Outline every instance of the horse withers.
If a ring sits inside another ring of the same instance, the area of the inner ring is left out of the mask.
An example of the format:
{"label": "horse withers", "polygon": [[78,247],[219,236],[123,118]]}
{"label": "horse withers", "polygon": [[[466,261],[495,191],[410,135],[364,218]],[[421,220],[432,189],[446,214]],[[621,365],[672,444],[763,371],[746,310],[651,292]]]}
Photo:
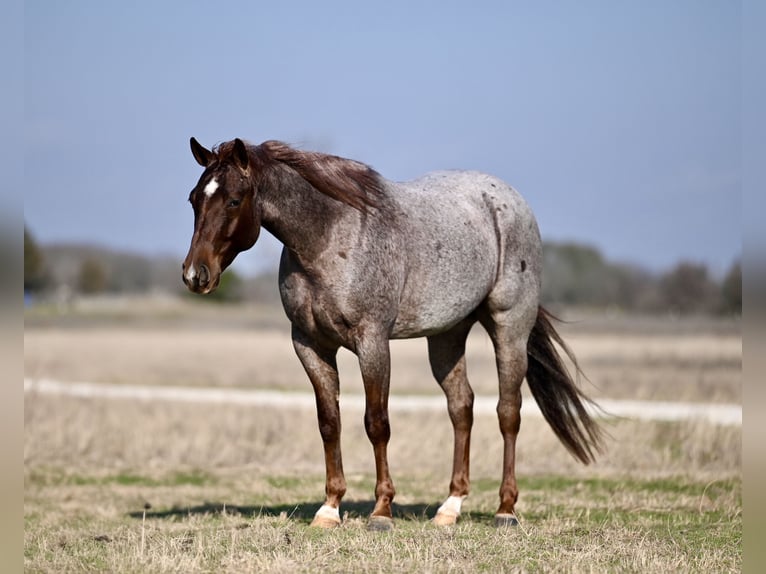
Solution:
{"label": "horse withers", "polygon": [[469,490],[469,456],[474,396],[466,374],[466,336],[477,321],[485,328],[494,345],[499,382],[498,417],[504,445],[503,470],[495,522],[499,525],[516,524],[514,507],[518,494],[515,472],[516,441],[520,425],[521,385],[525,376],[542,413],[564,446],[584,464],[592,461],[601,444],[601,430],[584,406],[589,402],[566,369],[553,343],[558,343],[580,369],[553,326],[550,315],[539,305],[542,263],[540,234],[531,210],[517,191],[497,178],[481,173],[465,171],[435,172],[410,182],[390,182],[365,164],[327,154],[301,151],[275,140],[252,146],[238,138],[208,150],[191,138],[191,151],[204,171],[189,197],[194,211],[194,233],[183,267],[183,280],[192,292],[204,294],[216,290],[222,273],[238,253],[253,247],[262,226],[283,243],[279,272],[279,289],[284,309],[292,325],[292,344],[314,388],[326,467],[326,497],[311,525],[330,528],[341,524],[339,508],[346,489],[340,445],[339,379],[335,355],[341,346],[357,354],[365,392],[364,426],[373,448],[376,471],[375,505],[367,525],[372,529],[390,529],[395,491],[388,467],[390,358],[389,339],[427,337],[431,371],[443,390],[454,431],[453,467],[448,496],[433,518],[437,525],[455,524]]}

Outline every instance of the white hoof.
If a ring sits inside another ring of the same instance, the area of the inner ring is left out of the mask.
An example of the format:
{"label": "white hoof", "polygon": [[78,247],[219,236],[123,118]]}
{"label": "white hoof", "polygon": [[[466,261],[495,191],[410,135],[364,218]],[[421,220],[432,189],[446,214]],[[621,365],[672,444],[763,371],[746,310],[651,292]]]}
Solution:
{"label": "white hoof", "polygon": [[462,503],[466,496],[449,496],[445,502],[440,506],[433,520],[433,523],[440,526],[447,526],[456,524],[461,513]]}
{"label": "white hoof", "polygon": [[437,512],[433,519],[433,523],[438,526],[451,526],[456,524],[458,520],[459,516],[457,515],[445,512]]}
{"label": "white hoof", "polygon": [[316,513],[311,525],[313,527],[324,528],[326,529],[335,528],[341,525],[341,521],[339,513],[339,509],[333,507],[329,505],[323,505]]}

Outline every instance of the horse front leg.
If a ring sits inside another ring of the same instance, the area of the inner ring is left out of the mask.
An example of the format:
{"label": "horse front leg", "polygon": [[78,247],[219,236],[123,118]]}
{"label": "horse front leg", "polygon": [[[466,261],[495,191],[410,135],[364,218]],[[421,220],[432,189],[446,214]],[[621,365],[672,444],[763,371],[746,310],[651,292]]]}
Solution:
{"label": "horse front leg", "polygon": [[373,448],[376,470],[375,506],[368,522],[368,530],[389,530],[393,527],[392,506],[395,490],[390,474],[387,457],[387,448],[390,437],[390,427],[388,413],[388,404],[390,377],[390,352],[388,340],[385,335],[373,336],[367,331],[364,338],[357,341],[356,350],[364,385],[366,404],[364,419],[365,430]]}
{"label": "horse front leg", "polygon": [[297,329],[293,328],[292,335],[294,348],[314,388],[319,428],[323,442],[326,468],[325,502],[316,513],[310,526],[324,528],[332,528],[341,525],[339,507],[346,490],[346,483],[343,471],[340,440],[341,426],[339,403],[339,381],[336,360],[337,348],[331,349],[323,348]]}

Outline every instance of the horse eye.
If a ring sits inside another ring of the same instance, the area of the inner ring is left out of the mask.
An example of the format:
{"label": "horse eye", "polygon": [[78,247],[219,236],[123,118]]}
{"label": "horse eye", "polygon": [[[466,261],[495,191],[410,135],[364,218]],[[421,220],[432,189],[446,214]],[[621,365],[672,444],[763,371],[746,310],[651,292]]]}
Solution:
{"label": "horse eye", "polygon": [[241,200],[237,199],[232,199],[228,201],[227,207],[234,208],[238,207],[241,203]]}

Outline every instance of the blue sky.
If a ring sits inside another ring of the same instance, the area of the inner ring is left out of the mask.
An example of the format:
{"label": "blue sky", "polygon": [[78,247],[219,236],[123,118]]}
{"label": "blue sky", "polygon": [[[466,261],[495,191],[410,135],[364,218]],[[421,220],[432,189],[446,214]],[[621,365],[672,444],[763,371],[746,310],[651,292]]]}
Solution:
{"label": "blue sky", "polygon": [[[192,232],[192,213],[186,199],[201,172],[187,148],[190,135],[208,146],[237,136],[254,142],[275,139],[364,161],[392,180],[406,180],[435,169],[478,169],[497,175],[518,189],[534,208],[544,239],[580,241],[598,246],[607,257],[663,270],[682,259],[704,262],[720,273],[741,253],[742,185],[742,11],[739,3],[721,0],[652,0],[644,2],[289,2],[125,2],[28,0],[25,4],[24,57],[25,157],[24,221],[39,240],[95,243],[153,254],[185,255]],[[275,265],[279,247],[273,238],[266,236],[234,266],[244,273]]]}

